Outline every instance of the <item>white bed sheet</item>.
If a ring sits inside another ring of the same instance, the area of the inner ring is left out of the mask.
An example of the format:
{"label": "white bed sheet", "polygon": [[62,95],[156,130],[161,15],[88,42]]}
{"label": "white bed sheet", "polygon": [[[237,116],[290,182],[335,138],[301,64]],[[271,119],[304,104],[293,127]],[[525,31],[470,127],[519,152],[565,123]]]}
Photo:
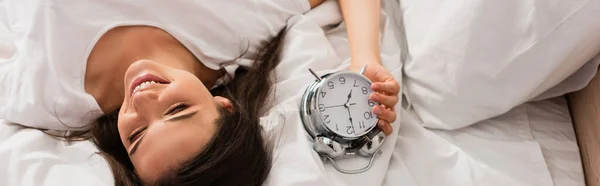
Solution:
{"label": "white bed sheet", "polygon": [[569,186],[584,185],[580,156],[567,105],[564,96],[547,100],[522,104],[501,115],[458,130],[450,131],[424,129],[415,114],[408,110],[401,109],[402,121],[395,148],[390,164],[391,170],[387,171],[386,185],[425,185],[454,185],[459,186],[470,185],[475,186],[486,185]]}
{"label": "white bed sheet", "polygon": [[[543,155],[546,167],[551,178],[545,185],[564,186],[585,186],[583,171],[580,154],[567,103],[563,96],[545,100],[526,103],[519,106],[502,115],[478,123],[469,127],[453,131],[433,131],[437,134],[456,145],[472,156],[501,171],[505,170],[506,174],[514,178],[527,180],[529,176],[545,172],[534,173],[521,171],[519,167],[524,167],[532,162],[522,161],[528,159],[523,157],[531,157],[531,154],[520,154],[529,151],[539,151]],[[530,148],[521,150],[512,148],[510,143],[524,143]],[[542,173],[540,176],[546,177]],[[516,172],[507,172],[511,170]]]}
{"label": "white bed sheet", "polygon": [[87,141],[71,143],[57,140],[35,129],[26,129],[19,125],[7,124],[4,120],[0,119],[0,185],[7,186],[22,186],[57,185],[99,185],[112,185],[113,182],[108,165],[99,155],[95,154],[97,150],[91,142]]}
{"label": "white bed sheet", "polygon": [[524,104],[524,108],[527,113],[529,123],[534,139],[539,142],[542,152],[555,185],[556,186],[581,186],[585,185],[584,175],[580,153],[575,134],[571,117],[566,100],[563,96],[547,100]]}

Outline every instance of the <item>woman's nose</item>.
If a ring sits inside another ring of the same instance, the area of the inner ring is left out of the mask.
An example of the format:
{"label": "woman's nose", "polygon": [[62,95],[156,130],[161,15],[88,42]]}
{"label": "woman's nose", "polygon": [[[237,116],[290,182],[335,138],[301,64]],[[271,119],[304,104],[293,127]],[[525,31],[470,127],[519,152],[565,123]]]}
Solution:
{"label": "woman's nose", "polygon": [[138,115],[150,121],[155,119],[161,115],[163,111],[162,112],[161,106],[159,102],[159,94],[153,91],[143,91],[141,92],[137,92],[137,93],[133,95],[132,100],[133,107],[134,107]]}

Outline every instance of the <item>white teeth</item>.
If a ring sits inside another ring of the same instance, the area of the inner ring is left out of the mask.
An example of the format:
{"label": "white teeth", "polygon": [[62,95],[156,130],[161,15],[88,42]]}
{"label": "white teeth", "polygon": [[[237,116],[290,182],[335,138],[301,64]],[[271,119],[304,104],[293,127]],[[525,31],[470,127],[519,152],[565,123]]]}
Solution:
{"label": "white teeth", "polygon": [[140,89],[152,84],[158,84],[157,82],[153,81],[147,81],[142,83],[136,87],[135,88],[133,92],[135,92],[139,90]]}

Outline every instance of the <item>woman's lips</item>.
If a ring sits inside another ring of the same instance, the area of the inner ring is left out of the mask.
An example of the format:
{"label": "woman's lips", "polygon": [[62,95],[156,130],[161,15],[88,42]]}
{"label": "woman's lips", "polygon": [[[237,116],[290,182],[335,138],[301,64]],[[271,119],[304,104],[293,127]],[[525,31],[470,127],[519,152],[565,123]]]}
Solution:
{"label": "woman's lips", "polygon": [[130,95],[133,95],[135,88],[145,82],[149,82],[153,81],[157,83],[164,84],[168,84],[169,82],[157,76],[150,74],[146,74],[141,76],[140,76],[135,79],[132,82],[130,86]]}

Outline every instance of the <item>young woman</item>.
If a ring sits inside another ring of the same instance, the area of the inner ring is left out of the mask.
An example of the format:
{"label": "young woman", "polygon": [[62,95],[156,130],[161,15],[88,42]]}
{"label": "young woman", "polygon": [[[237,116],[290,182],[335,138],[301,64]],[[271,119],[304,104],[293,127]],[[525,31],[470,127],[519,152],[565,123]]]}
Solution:
{"label": "young woman", "polygon": [[[65,3],[34,0],[6,1],[11,29],[14,35],[19,53],[0,68],[0,116],[7,120],[33,128],[78,131],[73,134],[91,133],[93,141],[110,164],[117,185],[261,185],[268,175],[271,159],[259,123],[259,117],[271,89],[270,74],[278,63],[278,53],[288,17],[303,13],[320,4],[324,0],[275,0],[253,1],[244,0],[179,2],[154,0],[137,2],[112,0],[100,1],[87,0]],[[386,69],[381,66],[379,54],[379,24],[380,2],[373,0],[341,0],[340,4],[347,25],[352,60],[350,70],[357,71],[365,64],[370,65],[365,75],[374,82],[372,87],[376,92],[370,98],[381,103],[372,110],[380,119],[379,127],[388,135],[392,130],[390,123],[396,119],[393,109],[398,100],[399,86]]]}

